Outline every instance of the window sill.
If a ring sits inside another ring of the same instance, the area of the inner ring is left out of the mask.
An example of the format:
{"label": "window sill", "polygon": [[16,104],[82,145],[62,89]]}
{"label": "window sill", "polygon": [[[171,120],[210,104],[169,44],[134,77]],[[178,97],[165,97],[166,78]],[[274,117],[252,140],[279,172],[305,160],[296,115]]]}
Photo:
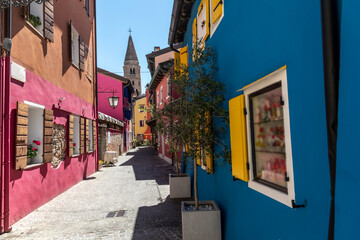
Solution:
{"label": "window sill", "polygon": [[73,156],[71,156],[71,158],[78,157],[82,155],[80,154],[73,154]]}
{"label": "window sill", "polygon": [[42,33],[35,28],[29,21],[25,20],[26,24],[34,31],[36,31],[34,32],[42,38],[45,39],[45,38],[43,34],[44,33]]}
{"label": "window sill", "polygon": [[76,69],[80,70],[79,66],[75,64],[75,63],[71,61],[71,63]]}
{"label": "window sill", "polygon": [[23,169],[25,170],[29,170],[40,166],[44,164],[42,163],[36,163],[34,164],[28,165],[28,166]]}
{"label": "window sill", "polygon": [[167,96],[166,99],[169,99],[170,97],[171,96]]}

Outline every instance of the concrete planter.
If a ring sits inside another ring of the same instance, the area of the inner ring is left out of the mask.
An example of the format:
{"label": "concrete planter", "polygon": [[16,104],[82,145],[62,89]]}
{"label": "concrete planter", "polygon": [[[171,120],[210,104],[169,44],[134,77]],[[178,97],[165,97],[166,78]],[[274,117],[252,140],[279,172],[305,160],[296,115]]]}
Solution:
{"label": "concrete planter", "polygon": [[183,240],[221,240],[221,224],[220,211],[218,207],[214,201],[202,201],[198,204],[203,205],[211,205],[215,208],[212,210],[201,210],[197,211],[185,210],[185,205],[194,205],[194,201],[184,201],[181,203],[182,217],[182,230]]}
{"label": "concrete planter", "polygon": [[189,198],[191,197],[191,193],[190,176],[187,174],[181,174],[178,176],[175,174],[169,174],[170,195],[170,198]]}

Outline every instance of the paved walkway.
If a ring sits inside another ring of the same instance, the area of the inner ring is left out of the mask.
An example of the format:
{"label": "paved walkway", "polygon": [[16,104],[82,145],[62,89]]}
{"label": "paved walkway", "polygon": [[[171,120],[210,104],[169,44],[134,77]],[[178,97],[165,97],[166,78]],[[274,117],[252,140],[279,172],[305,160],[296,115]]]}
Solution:
{"label": "paved walkway", "polygon": [[181,223],[180,200],[171,200],[169,197],[168,174],[174,171],[173,167],[158,157],[153,149],[145,147],[133,150],[126,155],[119,158],[119,162],[113,167],[104,167],[98,172],[78,184],[13,225],[11,233],[1,235],[0,239],[84,239],[88,240],[93,239],[146,240],[181,239]]}

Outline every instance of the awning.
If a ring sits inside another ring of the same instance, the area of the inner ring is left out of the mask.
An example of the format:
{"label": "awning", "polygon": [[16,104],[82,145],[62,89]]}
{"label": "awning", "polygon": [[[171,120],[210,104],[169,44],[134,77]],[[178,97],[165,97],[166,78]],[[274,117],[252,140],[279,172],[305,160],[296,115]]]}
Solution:
{"label": "awning", "polygon": [[98,113],[98,119],[101,120],[109,122],[117,125],[123,127],[125,126],[125,123],[124,122],[114,118],[103,113],[99,112]]}

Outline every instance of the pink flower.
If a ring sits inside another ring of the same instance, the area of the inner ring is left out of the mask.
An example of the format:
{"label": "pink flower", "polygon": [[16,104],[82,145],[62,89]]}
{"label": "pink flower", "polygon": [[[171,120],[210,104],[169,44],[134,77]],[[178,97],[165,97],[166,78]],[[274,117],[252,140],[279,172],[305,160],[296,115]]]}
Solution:
{"label": "pink flower", "polygon": [[41,142],[36,140],[34,140],[33,143],[35,143],[37,145],[41,145]]}
{"label": "pink flower", "polygon": [[33,151],[36,151],[38,149],[36,148],[32,148]]}
{"label": "pink flower", "polygon": [[73,143],[73,147],[77,146],[76,145],[76,143]]}

